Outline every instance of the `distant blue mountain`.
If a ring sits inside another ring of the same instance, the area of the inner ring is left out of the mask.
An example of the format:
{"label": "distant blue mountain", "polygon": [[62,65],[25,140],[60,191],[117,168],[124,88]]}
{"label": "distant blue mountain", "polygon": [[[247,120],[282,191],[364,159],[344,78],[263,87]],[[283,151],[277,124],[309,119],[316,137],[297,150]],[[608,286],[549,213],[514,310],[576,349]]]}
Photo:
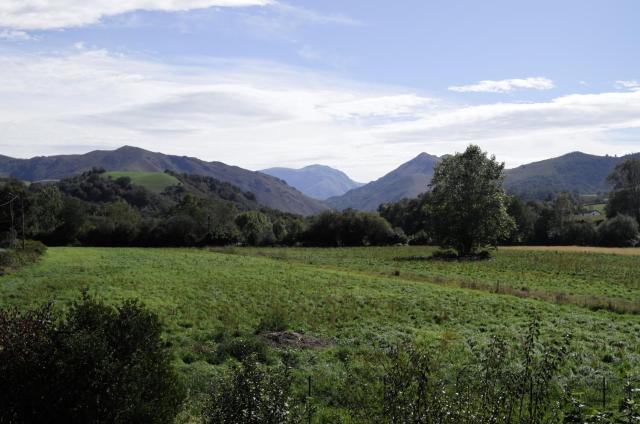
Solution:
{"label": "distant blue mountain", "polygon": [[342,195],[348,191],[364,185],[352,180],[343,172],[328,166],[320,165],[312,165],[299,169],[278,167],[261,170],[260,172],[279,178],[308,196],[320,200],[324,200],[330,197]]}

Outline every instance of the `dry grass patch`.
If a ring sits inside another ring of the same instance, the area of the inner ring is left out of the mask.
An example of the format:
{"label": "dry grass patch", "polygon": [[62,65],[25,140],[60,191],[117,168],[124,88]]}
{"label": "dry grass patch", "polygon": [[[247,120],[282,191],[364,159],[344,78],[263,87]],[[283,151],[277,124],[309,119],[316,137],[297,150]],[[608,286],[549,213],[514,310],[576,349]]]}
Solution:
{"label": "dry grass patch", "polygon": [[534,251],[547,252],[570,253],[589,253],[608,254],[627,255],[636,256],[640,255],[640,248],[620,248],[600,247],[578,246],[507,246],[499,248],[502,250],[513,251]]}

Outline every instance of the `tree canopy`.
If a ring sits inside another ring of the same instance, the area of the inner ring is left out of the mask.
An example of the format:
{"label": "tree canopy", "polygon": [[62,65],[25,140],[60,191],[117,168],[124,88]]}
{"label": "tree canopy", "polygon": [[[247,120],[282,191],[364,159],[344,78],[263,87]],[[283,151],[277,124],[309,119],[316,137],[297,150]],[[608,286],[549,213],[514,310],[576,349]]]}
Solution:
{"label": "tree canopy", "polygon": [[607,209],[607,214],[610,218],[614,217],[618,214],[624,214],[634,217],[636,221],[640,221],[640,159],[636,158],[631,158],[618,165],[608,178],[608,181],[613,184],[613,189],[610,194]]}
{"label": "tree canopy", "polygon": [[447,157],[436,166],[433,179],[430,185],[431,193],[428,208],[429,221],[434,238],[444,247],[455,249],[460,257],[475,254],[479,248],[488,245],[496,246],[499,240],[508,237],[514,226],[513,219],[507,214],[507,198],[502,186],[504,164],[497,162],[493,156],[489,158],[478,146],[470,145],[464,153],[460,153]]}

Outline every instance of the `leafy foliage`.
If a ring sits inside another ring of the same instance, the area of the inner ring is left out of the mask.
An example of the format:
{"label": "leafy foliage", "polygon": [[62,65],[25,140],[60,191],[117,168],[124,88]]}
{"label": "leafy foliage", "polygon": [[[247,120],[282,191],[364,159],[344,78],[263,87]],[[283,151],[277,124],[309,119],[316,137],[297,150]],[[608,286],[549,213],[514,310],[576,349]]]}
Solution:
{"label": "leafy foliage", "polygon": [[283,424],[289,422],[295,422],[292,407],[292,376],[287,368],[267,368],[258,364],[255,357],[248,357],[238,365],[234,366],[226,375],[214,384],[205,412],[206,423],[216,424],[221,423],[273,424]]}
{"label": "leafy foliage", "polygon": [[24,246],[20,245],[19,248],[10,250],[0,251],[0,275],[12,269],[16,269],[20,267],[37,261],[46,251],[47,247],[40,242],[29,240],[25,242]]}
{"label": "leafy foliage", "polygon": [[74,302],[65,316],[57,316],[48,305],[27,313],[12,309],[0,311],[0,423],[43,423],[47,422],[88,423],[110,422],[117,423],[143,422],[154,423],[166,423],[175,417],[184,396],[170,363],[170,356],[161,339],[162,328],[157,317],[135,301],[126,301],[115,308],[108,307],[84,293],[80,300]]}
{"label": "leafy foliage", "polygon": [[598,228],[599,235],[601,244],[612,246],[635,246],[640,238],[638,222],[632,217],[624,215],[616,215],[616,216],[603,222]]}
{"label": "leafy foliage", "polygon": [[349,209],[341,212],[324,212],[312,218],[308,229],[301,239],[308,245],[332,246],[351,246],[384,245],[406,242],[404,233],[393,229],[385,219],[375,214]]}
{"label": "leafy foliage", "polygon": [[431,190],[428,212],[433,235],[442,246],[455,248],[460,256],[466,256],[475,253],[478,248],[487,245],[497,245],[498,241],[508,236],[514,226],[512,218],[507,214],[506,203],[506,196],[502,187],[504,164],[499,164],[494,157],[489,158],[478,146],[471,145],[464,153],[448,157],[436,166],[433,179],[430,185]]}
{"label": "leafy foliage", "polygon": [[100,169],[94,169],[78,176],[55,183],[32,184],[28,186],[12,179],[0,186],[0,199],[18,199],[19,211],[13,210],[14,220],[10,208],[0,208],[0,220],[15,223],[5,234],[5,238],[15,240],[19,228],[16,214],[22,213],[24,205],[26,235],[52,245],[137,246],[183,246],[244,244],[291,244],[297,242],[306,225],[302,217],[265,208],[258,204],[253,194],[210,177],[171,173],[166,176],[180,183],[157,194],[133,183],[129,176],[112,178]]}
{"label": "leafy foliage", "polygon": [[[397,345],[390,348],[383,362],[382,384],[371,384],[356,396],[346,395],[353,403],[349,405],[360,423],[440,423],[444,424],[473,423],[529,423],[558,422],[562,415],[561,409],[556,401],[562,390],[557,384],[556,378],[569,352],[569,336],[545,345],[540,345],[540,322],[532,320],[520,346],[509,343],[503,337],[493,336],[486,345],[472,346],[470,354],[463,363],[454,365],[442,362],[443,352],[410,344]],[[356,370],[355,382],[365,378],[370,381],[377,370]]]}
{"label": "leafy foliage", "polygon": [[633,217],[640,223],[640,158],[631,158],[616,166],[615,170],[609,175],[608,180],[613,186],[613,189],[609,196],[609,200],[606,208],[608,217],[612,218],[619,214],[623,214]]}

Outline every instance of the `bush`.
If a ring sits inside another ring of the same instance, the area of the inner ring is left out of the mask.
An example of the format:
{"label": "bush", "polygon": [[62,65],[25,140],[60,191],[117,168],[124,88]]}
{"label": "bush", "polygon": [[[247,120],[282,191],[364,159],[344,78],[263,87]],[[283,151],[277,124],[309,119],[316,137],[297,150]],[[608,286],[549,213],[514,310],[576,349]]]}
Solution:
{"label": "bush", "polygon": [[607,246],[617,246],[630,247],[635,246],[638,242],[639,235],[638,222],[633,218],[626,215],[616,215],[616,216],[601,223],[598,228],[598,233],[601,244]]}
{"label": "bush", "polygon": [[127,301],[115,308],[104,305],[84,293],[80,300],[73,303],[65,316],[57,316],[48,305],[31,312],[20,312],[15,309],[0,311],[0,422],[23,423],[61,422],[68,423],[129,423],[133,422],[160,423],[172,422],[183,400],[183,394],[170,363],[170,356],[161,339],[161,326],[158,317],[135,301]]}
{"label": "bush", "polygon": [[254,336],[239,336],[241,337],[227,338],[221,341],[216,350],[215,358],[214,362],[220,364],[230,357],[240,361],[246,360],[247,358],[252,357],[257,361],[265,363],[268,358],[267,346],[263,340]]}
{"label": "bush", "polygon": [[401,345],[390,349],[384,360],[382,373],[367,368],[349,371],[350,384],[345,387],[345,399],[357,422],[386,423],[438,423],[442,424],[477,423],[509,423],[532,424],[556,421],[561,412],[556,401],[561,388],[557,384],[556,379],[569,352],[569,337],[542,345],[540,338],[540,324],[538,320],[533,320],[520,346],[512,346],[502,337],[492,337],[487,345],[472,347],[472,355],[461,364],[450,368],[441,360],[443,352],[407,345]]}
{"label": "bush", "polygon": [[291,409],[291,391],[292,379],[288,369],[284,368],[267,368],[258,364],[255,357],[250,357],[231,370],[213,386],[208,403],[204,412],[206,423],[280,424],[294,421],[294,415]]}
{"label": "bush", "polygon": [[432,244],[432,240],[428,232],[423,230],[421,230],[416,233],[410,237],[409,242],[409,244],[415,246],[428,245]]}
{"label": "bush", "polygon": [[324,212],[312,218],[308,229],[303,237],[305,243],[317,246],[352,246],[385,245],[401,243],[406,243],[407,239],[402,231],[393,229],[389,223],[382,217],[376,214],[347,209],[341,212],[330,211]]}
{"label": "bush", "polygon": [[29,240],[25,242],[24,250],[21,245],[16,249],[6,250],[0,251],[0,272],[6,271],[9,268],[17,268],[35,262],[45,253],[47,248],[42,242]]}
{"label": "bush", "polygon": [[598,240],[598,233],[594,224],[588,221],[575,221],[566,225],[559,235],[560,239],[559,241],[564,244],[570,244],[583,246],[594,245]]}

